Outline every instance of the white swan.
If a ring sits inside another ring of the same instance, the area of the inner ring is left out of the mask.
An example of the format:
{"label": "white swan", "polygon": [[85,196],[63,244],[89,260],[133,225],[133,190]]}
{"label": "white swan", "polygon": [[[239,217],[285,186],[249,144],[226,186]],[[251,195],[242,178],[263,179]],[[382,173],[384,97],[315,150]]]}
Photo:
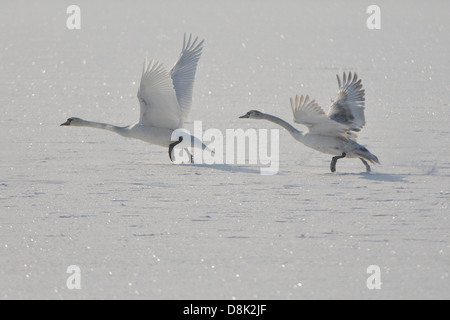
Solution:
{"label": "white swan", "polygon": [[345,157],[352,158],[359,157],[365,166],[367,171],[370,172],[370,167],[366,160],[372,163],[379,163],[379,159],[366,148],[356,142],[356,135],[353,131],[359,131],[365,124],[364,109],[365,93],[362,87],[361,80],[359,80],[355,72],[352,78],[351,71],[347,77],[345,73],[343,75],[343,81],[337,76],[339,88],[337,99],[331,105],[327,115],[314,100],[310,100],[309,96],[292,98],[290,100],[295,122],[307,126],[309,130],[304,132],[298,130],[285,121],[277,117],[254,110],[249,111],[246,115],[239,117],[243,118],[264,119],[275,123],[287,129],[294,138],[309,147],[324,153],[334,155],[331,162],[330,167],[332,172],[336,172],[336,164],[337,160]]}
{"label": "white swan", "polygon": [[[183,136],[179,136],[177,141],[172,141],[172,133],[183,126],[184,122],[191,108],[193,87],[197,65],[202,51],[203,41],[198,42],[197,36],[192,42],[192,34],[187,41],[185,34],[184,36],[183,47],[180,56],[170,71],[166,71],[161,63],[151,60],[149,64],[145,58],[140,85],[137,95],[140,103],[140,119],[138,123],[128,126],[120,127],[109,124],[87,121],[73,116],[60,126],[75,126],[88,127],[108,130],[129,138],[139,139],[157,145],[169,148],[169,156],[172,162],[172,152],[174,147],[183,141]],[[195,140],[200,141],[191,135],[191,145],[202,145],[203,149],[207,147],[203,144],[194,144]]]}

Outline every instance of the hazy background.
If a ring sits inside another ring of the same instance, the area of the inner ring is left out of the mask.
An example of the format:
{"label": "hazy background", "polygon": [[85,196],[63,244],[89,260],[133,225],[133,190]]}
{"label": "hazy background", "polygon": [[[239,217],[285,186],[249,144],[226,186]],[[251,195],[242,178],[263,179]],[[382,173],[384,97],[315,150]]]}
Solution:
{"label": "hazy background", "polygon": [[[0,137],[0,298],[5,299],[300,299],[450,299],[449,273],[450,227],[448,218],[450,190],[449,106],[450,86],[449,1],[395,1],[231,1],[133,1],[112,3],[105,1],[2,1],[0,5]],[[280,131],[280,174],[273,176],[259,176],[259,166],[207,165],[172,165],[165,149],[93,129],[59,127],[70,115],[124,126],[138,121],[139,106],[136,96],[144,57],[155,58],[170,68],[180,53],[184,33],[193,33],[206,41],[197,71],[193,109],[187,127],[195,120],[203,120],[203,128],[277,128],[271,123],[237,118],[253,108],[293,121],[288,98],[297,94],[310,94],[325,110],[337,94],[336,72],[357,71],[366,90],[366,124],[357,141],[367,146],[382,162],[367,175],[359,159],[338,161],[336,174],[329,173],[330,157],[300,145],[285,130]],[[66,29],[66,8],[73,3],[81,7],[81,30]],[[368,30],[366,8],[373,3],[381,7],[381,30]],[[80,291],[66,288],[67,266],[78,265],[82,274]],[[381,267],[381,290],[369,290],[366,285],[368,265]]]}

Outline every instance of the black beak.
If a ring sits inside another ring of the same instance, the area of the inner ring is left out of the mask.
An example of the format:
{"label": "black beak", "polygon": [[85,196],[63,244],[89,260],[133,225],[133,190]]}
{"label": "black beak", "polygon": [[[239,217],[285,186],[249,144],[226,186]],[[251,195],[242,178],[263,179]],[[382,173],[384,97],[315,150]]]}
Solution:
{"label": "black beak", "polygon": [[249,114],[248,113],[244,115],[239,117],[240,118],[249,118]]}
{"label": "black beak", "polygon": [[71,120],[67,120],[66,122],[61,124],[60,126],[69,126],[71,122]]}

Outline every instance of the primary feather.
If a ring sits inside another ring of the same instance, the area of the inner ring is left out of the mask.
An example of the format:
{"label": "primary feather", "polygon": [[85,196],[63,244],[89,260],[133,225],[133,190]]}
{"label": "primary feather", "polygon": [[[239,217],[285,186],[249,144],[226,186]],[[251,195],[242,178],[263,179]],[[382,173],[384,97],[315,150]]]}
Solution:
{"label": "primary feather", "polygon": [[310,100],[309,96],[304,97],[303,94],[299,99],[298,94],[295,99],[291,98],[290,101],[295,123],[306,125],[309,129],[308,133],[315,135],[330,136],[341,135],[344,139],[356,137],[349,132],[349,128],[346,126],[329,118],[318,104],[314,100]]}
{"label": "primary feather", "polygon": [[198,42],[198,37],[193,40],[191,35],[186,43],[186,36],[184,37],[183,48],[181,54],[169,73],[172,79],[178,102],[181,108],[182,122],[186,119],[191,109],[193,89],[197,65],[202,52],[202,47],[204,40]]}
{"label": "primary feather", "polygon": [[352,78],[352,72],[349,71],[348,78],[344,72],[342,82],[337,74],[337,78],[339,89],[337,98],[331,105],[327,114],[329,118],[345,125],[354,131],[360,131],[365,124],[364,108],[365,98],[365,91],[362,87],[361,80],[358,80],[358,76],[355,72]]}
{"label": "primary feather", "polygon": [[191,109],[193,89],[197,65],[201,54],[203,41],[198,42],[198,37],[193,40],[191,35],[186,43],[186,35],[185,34],[182,51],[177,61],[168,73],[161,63],[152,60],[149,64],[145,58],[144,64],[144,68],[138,93],[138,97],[141,109],[140,118],[140,124],[144,125],[174,129],[182,127]]}
{"label": "primary feather", "polygon": [[138,97],[140,104],[140,118],[139,122],[141,125],[173,129],[178,128],[181,120],[181,110],[177,100],[172,81],[168,73],[160,63],[153,60],[149,63],[145,59],[143,72],[138,93]]}

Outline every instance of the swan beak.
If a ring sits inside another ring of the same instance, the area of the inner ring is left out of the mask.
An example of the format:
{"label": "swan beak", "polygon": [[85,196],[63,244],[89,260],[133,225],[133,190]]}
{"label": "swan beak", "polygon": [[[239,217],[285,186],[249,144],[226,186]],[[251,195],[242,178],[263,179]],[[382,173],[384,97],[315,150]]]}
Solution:
{"label": "swan beak", "polygon": [[240,118],[249,118],[250,117],[249,113],[248,113],[244,115],[239,117]]}
{"label": "swan beak", "polygon": [[69,126],[71,122],[72,121],[68,120],[66,122],[61,124],[60,126]]}

